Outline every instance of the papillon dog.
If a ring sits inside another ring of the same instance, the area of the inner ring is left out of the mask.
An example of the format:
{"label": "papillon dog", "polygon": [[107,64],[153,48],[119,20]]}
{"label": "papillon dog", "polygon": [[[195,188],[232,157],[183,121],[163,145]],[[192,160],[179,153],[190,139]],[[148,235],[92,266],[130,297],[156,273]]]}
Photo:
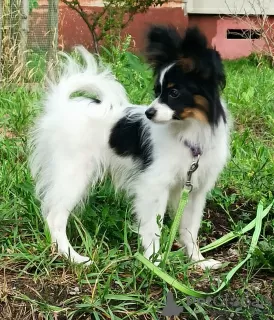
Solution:
{"label": "papillon dog", "polygon": [[[123,189],[133,201],[133,210],[136,216],[145,256],[149,258],[157,256],[159,249],[161,225],[165,213],[169,205],[171,214],[176,211],[192,160],[200,156],[199,167],[192,177],[193,188],[189,195],[189,200],[183,214],[179,228],[180,240],[190,258],[203,268],[218,268],[222,263],[212,259],[206,260],[202,255],[197,244],[197,238],[207,194],[214,185],[229,156],[229,136],[228,113],[219,93],[225,85],[225,76],[221,59],[217,51],[208,47],[205,36],[196,28],[188,28],[182,37],[171,27],[153,26],[148,33],[146,55],[149,63],[153,66],[155,75],[155,99],[150,106],[137,106],[130,103],[124,88],[106,67],[82,47],[77,48],[85,62],[84,66],[68,55],[58,80],[51,83],[42,105],[43,109],[35,124],[30,137],[31,152],[30,157],[30,168],[36,183],[36,191],[41,201],[42,212],[48,225],[53,243],[57,244],[59,252],[77,263],[91,263],[90,258],[78,254],[71,245],[67,237],[66,230],[68,217],[77,204],[87,195],[88,190],[101,181],[106,175],[110,176],[116,190]],[[79,91],[93,94],[94,98],[72,95]]]}

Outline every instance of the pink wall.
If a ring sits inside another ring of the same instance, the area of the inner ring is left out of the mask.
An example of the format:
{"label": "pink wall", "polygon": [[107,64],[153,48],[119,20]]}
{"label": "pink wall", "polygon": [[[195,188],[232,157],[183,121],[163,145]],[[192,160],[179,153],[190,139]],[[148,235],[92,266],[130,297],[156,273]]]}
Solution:
{"label": "pink wall", "polygon": [[[142,50],[146,31],[151,24],[162,24],[173,23],[179,29],[183,29],[187,24],[187,18],[184,14],[182,8],[178,7],[166,7],[162,8],[150,8],[146,14],[137,14],[132,22],[122,31],[122,35],[129,34],[132,36],[133,50]],[[69,49],[77,44],[81,44],[91,49],[93,43],[90,32],[85,24],[77,13],[65,7],[60,8],[59,42],[61,47],[65,49]],[[97,11],[101,10],[100,6],[91,8],[87,6],[87,10]]]}
{"label": "pink wall", "polygon": [[[251,39],[227,39],[227,29],[250,29],[252,23],[255,28],[259,28],[256,25],[255,18],[252,20],[255,22],[248,22],[241,21],[227,17],[222,17],[215,15],[189,15],[189,25],[199,25],[206,34],[209,41],[220,53],[224,59],[234,59],[248,56],[255,51],[259,51],[263,49],[265,44],[263,39],[249,40]],[[274,22],[274,17],[269,17],[270,24]]]}
{"label": "pink wall", "polygon": [[235,20],[227,18],[223,19],[218,19],[217,24],[217,32],[216,36],[212,40],[212,45],[215,45],[223,57],[227,59],[234,59],[250,55],[253,51],[257,50],[261,50],[264,46],[264,39],[226,39],[227,29],[250,29],[250,25],[244,22],[235,21]]}
{"label": "pink wall", "polygon": [[[137,14],[134,19],[122,33],[122,35],[129,34],[132,36],[133,44],[133,50],[137,52],[142,51],[144,44],[144,39],[147,28],[152,24],[171,24],[177,27],[178,31],[183,31],[187,25],[197,25],[205,32],[210,44],[216,47],[224,59],[233,59],[247,56],[254,51],[263,49],[265,42],[261,39],[256,40],[242,39],[226,39],[227,29],[250,29],[250,23],[240,22],[234,19],[227,17],[221,17],[217,15],[207,15],[199,14],[185,16],[180,3],[177,0],[161,8],[150,8],[147,13],[141,14]],[[59,46],[63,49],[68,50],[77,45],[81,44],[92,50],[93,43],[91,35],[87,27],[80,16],[76,12],[61,3],[59,11],[60,18],[59,21]],[[47,1],[41,0],[45,3],[40,2],[40,7],[32,13],[30,24],[30,45],[35,48],[39,47],[45,49],[47,48],[46,34],[47,18]],[[100,7],[91,7],[88,5],[87,10],[97,11],[103,9]],[[269,17],[270,22],[274,23],[274,17]]]}

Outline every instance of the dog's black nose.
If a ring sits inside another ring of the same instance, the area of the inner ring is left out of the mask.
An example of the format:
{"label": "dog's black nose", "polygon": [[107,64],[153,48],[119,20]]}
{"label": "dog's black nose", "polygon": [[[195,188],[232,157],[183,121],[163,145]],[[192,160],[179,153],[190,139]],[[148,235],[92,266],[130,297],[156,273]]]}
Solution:
{"label": "dog's black nose", "polygon": [[145,113],[148,119],[152,119],[155,115],[156,113],[156,109],[152,107],[150,108],[148,108]]}

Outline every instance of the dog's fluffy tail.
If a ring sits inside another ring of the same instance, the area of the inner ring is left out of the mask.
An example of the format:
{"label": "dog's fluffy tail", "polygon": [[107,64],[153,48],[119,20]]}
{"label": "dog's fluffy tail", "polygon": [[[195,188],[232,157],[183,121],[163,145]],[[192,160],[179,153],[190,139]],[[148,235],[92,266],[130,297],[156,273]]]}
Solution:
{"label": "dog's fluffy tail", "polygon": [[[124,88],[115,78],[109,69],[103,66],[102,63],[96,61],[93,55],[87,51],[84,47],[79,46],[74,49],[81,57],[86,65],[83,65],[69,55],[64,53],[60,54],[65,57],[65,62],[62,63],[60,74],[57,74],[58,81],[49,81],[50,88],[49,93],[47,98],[48,102],[45,106],[48,108],[59,106],[60,108],[65,107],[72,94],[80,91],[92,94],[102,102],[117,106],[121,106],[128,102],[127,95]],[[54,101],[54,103],[50,104],[50,100]]]}
{"label": "dog's fluffy tail", "polygon": [[[74,197],[84,188],[80,183],[94,184],[98,179],[102,178],[107,164],[104,160],[104,153],[107,148],[108,142],[107,138],[113,124],[128,104],[127,96],[124,88],[115,78],[110,71],[99,62],[86,50],[82,46],[76,49],[86,64],[79,63],[77,58],[64,54],[65,58],[61,71],[51,83],[45,99],[42,103],[43,111],[36,120],[29,133],[28,141],[30,154],[29,163],[32,175],[36,182],[36,193],[42,201],[43,213],[45,217],[53,207],[59,206],[61,202]],[[93,102],[90,98],[82,97],[72,97],[72,93],[84,91],[99,99],[102,103]],[[76,189],[68,195],[60,195],[67,185],[71,190],[74,184]],[[66,205],[66,209],[70,210],[76,205]],[[75,181],[79,181],[78,190]]]}

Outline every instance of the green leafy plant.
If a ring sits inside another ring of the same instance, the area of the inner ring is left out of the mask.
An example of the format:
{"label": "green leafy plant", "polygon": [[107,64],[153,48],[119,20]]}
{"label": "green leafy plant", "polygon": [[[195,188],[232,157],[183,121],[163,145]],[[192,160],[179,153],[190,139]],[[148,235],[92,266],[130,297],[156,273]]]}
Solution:
{"label": "green leafy plant", "polygon": [[114,46],[120,34],[121,30],[125,28],[133,19],[137,13],[144,13],[152,6],[160,6],[169,1],[165,0],[103,0],[104,7],[99,11],[95,11],[82,6],[79,0],[62,0],[67,6],[78,13],[84,21],[90,32],[95,51],[99,53],[98,43],[107,37],[108,37],[108,42],[112,42]]}
{"label": "green leafy plant", "polygon": [[38,5],[38,0],[29,0],[29,8],[30,14],[34,9],[38,8],[39,4]]}

